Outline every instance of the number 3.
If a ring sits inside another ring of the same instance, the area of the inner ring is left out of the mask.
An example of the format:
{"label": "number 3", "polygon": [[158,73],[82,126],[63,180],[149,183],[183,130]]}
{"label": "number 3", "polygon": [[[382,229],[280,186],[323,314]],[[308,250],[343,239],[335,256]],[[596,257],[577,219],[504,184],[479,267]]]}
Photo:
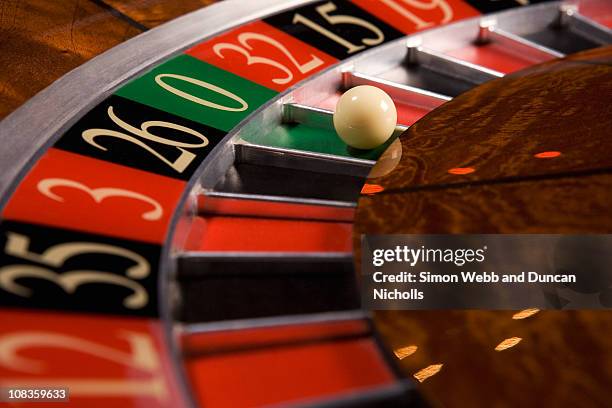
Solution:
{"label": "number 3", "polygon": [[39,181],[37,188],[40,193],[56,201],[63,202],[64,198],[51,191],[56,187],[67,187],[77,189],[85,192],[91,196],[97,204],[109,197],[124,197],[142,201],[147,203],[154,207],[154,209],[142,214],[142,218],[150,221],[159,220],[162,216],[163,212],[162,207],[159,203],[148,196],[127,190],[114,188],[102,188],[92,189],[81,183],[71,180],[59,178],[50,178]]}

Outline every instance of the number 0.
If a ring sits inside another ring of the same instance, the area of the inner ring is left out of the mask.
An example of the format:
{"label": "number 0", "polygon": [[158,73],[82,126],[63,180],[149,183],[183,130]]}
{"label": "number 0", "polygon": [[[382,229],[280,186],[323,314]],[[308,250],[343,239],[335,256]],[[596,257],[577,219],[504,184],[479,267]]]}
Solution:
{"label": "number 0", "polygon": [[[195,103],[215,109],[220,110],[234,112],[240,112],[248,109],[248,104],[243,99],[231,92],[210,83],[186,76],[175,74],[160,74],[155,77],[156,83],[164,89],[180,97]],[[198,97],[170,85],[164,81],[164,78],[172,78],[176,80],[184,81],[212,91],[229,98],[236,102],[241,106],[237,108],[221,105]]]}

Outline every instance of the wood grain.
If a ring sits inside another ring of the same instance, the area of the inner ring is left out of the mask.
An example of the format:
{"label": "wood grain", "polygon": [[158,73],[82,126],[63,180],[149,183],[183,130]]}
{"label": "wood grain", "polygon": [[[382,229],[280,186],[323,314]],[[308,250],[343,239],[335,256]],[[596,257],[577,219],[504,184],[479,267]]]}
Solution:
{"label": "wood grain", "polygon": [[[109,1],[75,0],[54,1],[42,0],[0,0],[0,95],[0,119],[12,112],[29,99],[61,76],[99,54],[142,32],[146,28],[155,26],[213,2],[213,0],[164,1],[156,0]],[[116,10],[113,5],[122,6]]]}
{"label": "wood grain", "polygon": [[209,5],[220,0],[183,0],[179,1],[157,0],[135,0],[131,1],[117,0],[103,0],[107,4],[118,10],[135,21],[149,28],[152,28],[180,16]]}
{"label": "wood grain", "polygon": [[[391,174],[367,181],[381,185],[386,189],[411,188],[417,186],[527,177],[612,167],[612,160],[609,131],[612,127],[612,65],[599,63],[610,59],[612,46],[580,54],[566,61],[554,61],[486,83],[458,97],[436,109],[435,114],[427,115],[410,128],[402,139],[402,160]],[[544,151],[559,151],[562,155],[553,159],[535,159],[534,155]],[[471,167],[475,172],[462,175],[449,174],[449,169]]]}
{"label": "wood grain", "polygon": [[[610,311],[543,311],[525,320],[512,320],[512,311],[380,311],[375,314],[376,325],[388,345],[393,349],[418,344],[418,351],[398,362],[407,377],[432,364],[443,364],[441,371],[417,386],[433,407],[484,407],[609,407],[609,387],[612,382],[612,358],[609,335],[612,331],[612,319]],[[493,350],[501,341],[514,336],[522,341],[512,348],[501,351]]]}
{"label": "wood grain", "polygon": [[[612,80],[610,68],[611,46],[538,66],[481,86],[451,101],[424,118],[402,136],[402,157],[398,166],[388,175],[367,181],[385,188],[381,193],[361,197],[356,213],[355,244],[360,234],[423,233],[612,233],[612,140],[609,133],[612,128]],[[428,367],[442,363],[441,370],[418,385],[432,406],[449,407],[609,407],[609,388],[612,380],[612,311],[541,311],[522,320],[513,319],[514,311],[464,311],[385,311],[375,313],[376,325],[391,350],[414,345],[418,350],[398,363],[408,378]],[[551,159],[535,159],[532,154],[549,150],[561,151],[562,156]],[[455,167],[474,167],[476,172],[461,176],[448,174],[447,170]],[[494,348],[508,338],[514,346],[501,351]]]}
{"label": "wood grain", "polygon": [[443,234],[464,233],[557,233],[562,234],[577,233],[612,233],[612,174],[598,175],[483,185],[435,190],[365,196],[360,199],[355,221],[355,228],[361,233],[398,234],[414,234],[437,233]]}
{"label": "wood grain", "polygon": [[70,0],[59,2],[35,0],[1,1],[0,6],[0,75],[0,118],[5,116],[62,75],[104,51],[140,33],[141,31],[89,1]]}

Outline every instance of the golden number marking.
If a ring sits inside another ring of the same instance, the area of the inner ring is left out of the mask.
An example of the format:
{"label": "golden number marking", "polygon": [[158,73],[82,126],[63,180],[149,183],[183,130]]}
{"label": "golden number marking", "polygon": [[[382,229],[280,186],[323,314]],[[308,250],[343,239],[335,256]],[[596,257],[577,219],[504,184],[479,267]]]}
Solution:
{"label": "golden number marking", "polygon": [[70,350],[80,355],[88,354],[102,360],[106,360],[126,367],[126,373],[136,370],[150,375],[150,379],[139,379],[121,378],[116,380],[105,378],[94,379],[70,378],[25,378],[21,379],[13,378],[3,378],[0,383],[4,388],[13,384],[23,386],[44,384],[48,387],[56,386],[69,388],[72,395],[89,396],[150,396],[163,400],[167,399],[168,393],[161,375],[161,366],[153,343],[150,336],[126,330],[120,332],[118,337],[125,339],[129,345],[129,351],[123,351],[74,336],[59,333],[44,331],[24,331],[7,334],[0,336],[0,365],[18,371],[35,374],[44,374],[46,367],[45,362],[20,355],[20,353],[29,349],[44,348],[57,348]]}
{"label": "golden number marking", "polygon": [[85,185],[76,181],[62,178],[49,178],[40,181],[37,186],[38,191],[47,197],[56,201],[63,202],[65,201],[63,197],[55,193],[53,189],[57,187],[64,187],[77,189],[83,191],[93,198],[96,203],[100,203],[105,199],[109,197],[124,197],[142,201],[151,205],[153,209],[142,214],[142,218],[149,221],[159,220],[163,214],[162,206],[155,200],[145,195],[127,190],[115,188],[100,188],[92,189]]}
{"label": "golden number marking", "polygon": [[235,51],[245,56],[248,65],[259,64],[265,64],[276,68],[284,72],[286,76],[283,78],[273,78],[271,81],[277,84],[285,84],[291,82],[294,77],[293,73],[287,66],[268,58],[250,55],[250,51],[254,50],[248,41],[258,41],[266,43],[280,50],[299,71],[300,73],[304,74],[309,72],[323,64],[322,60],[311,54],[311,60],[304,64],[300,64],[297,60],[283,44],[265,35],[249,32],[240,34],[237,38],[242,47],[228,43],[219,43],[214,46],[213,50],[218,57],[225,58],[222,51],[227,49]]}
{"label": "golden number marking", "polygon": [[70,258],[79,255],[90,253],[98,253],[119,256],[132,260],[137,264],[126,270],[126,277],[104,272],[88,270],[76,270],[60,274],[43,267],[28,265],[11,265],[0,268],[0,287],[9,292],[19,296],[26,297],[32,296],[32,290],[15,282],[21,278],[37,278],[53,282],[69,293],[74,293],[80,285],[90,283],[105,283],[129,288],[134,292],[125,298],[123,304],[128,309],[138,309],[144,307],[148,302],[148,294],[144,288],[133,280],[147,277],[150,272],[150,265],[143,257],[129,250],[110,245],[96,243],[78,242],[58,244],[47,249],[41,254],[34,253],[29,251],[30,241],[29,237],[13,232],[7,232],[7,241],[5,247],[6,254],[52,267],[60,267]]}
{"label": "golden number marking", "polygon": [[382,31],[376,26],[369,22],[357,17],[346,15],[338,15],[332,16],[331,13],[337,9],[336,5],[331,1],[316,8],[316,10],[326,21],[332,25],[341,24],[348,24],[360,26],[372,32],[376,36],[373,38],[364,38],[361,40],[364,45],[357,45],[350,42],[300,14],[296,13],[292,21],[294,24],[301,23],[327,37],[333,41],[347,48],[347,53],[350,54],[363,49],[367,46],[377,45],[383,42],[385,37]]}
{"label": "golden number marking", "polygon": [[403,17],[408,19],[416,25],[415,29],[422,29],[436,24],[435,22],[427,21],[422,19],[406,7],[410,7],[419,10],[433,10],[438,8],[442,11],[443,16],[439,23],[443,24],[451,21],[453,17],[453,11],[449,4],[444,0],[430,0],[429,2],[417,0],[380,0],[385,4]]}
{"label": "golden number marking", "polygon": [[[140,129],[130,125],[115,115],[112,105],[108,107],[107,113],[110,119],[121,128],[139,137],[158,143],[175,147],[182,153],[173,163],[141,140],[125,133],[107,129],[89,129],[83,132],[82,136],[85,141],[100,150],[107,151],[106,147],[102,146],[96,142],[96,138],[100,136],[114,137],[122,139],[141,147],[149,152],[180,173],[193,161],[196,155],[183,148],[199,148],[207,146],[209,142],[207,138],[199,132],[187,127],[168,122],[158,121],[151,121],[143,122]],[[195,136],[202,141],[199,143],[188,143],[171,140],[151,134],[148,130],[151,127],[159,127],[177,130]]]}
{"label": "golden number marking", "polygon": [[[234,112],[240,112],[248,109],[248,105],[246,101],[231,92],[210,83],[182,75],[174,74],[158,74],[155,78],[156,83],[164,89],[180,97],[195,103],[208,107],[219,110]],[[163,81],[164,78],[170,78],[190,83],[212,91],[229,98],[238,103],[241,107],[235,108],[222,105],[197,97],[170,85]]]}

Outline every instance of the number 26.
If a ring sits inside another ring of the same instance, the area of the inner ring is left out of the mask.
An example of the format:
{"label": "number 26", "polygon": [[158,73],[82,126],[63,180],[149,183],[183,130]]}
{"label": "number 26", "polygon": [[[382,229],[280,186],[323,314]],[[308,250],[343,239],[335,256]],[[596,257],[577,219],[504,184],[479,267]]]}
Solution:
{"label": "number 26", "polygon": [[[96,139],[101,136],[118,138],[134,144],[144,149],[181,174],[194,159],[197,156],[184,148],[201,148],[207,146],[209,143],[208,139],[200,133],[190,128],[170,122],[158,121],[147,121],[142,123],[140,129],[133,126],[122,120],[115,114],[112,106],[109,106],[107,112],[110,119],[118,126],[132,135],[119,131],[108,129],[88,129],[82,133],[82,138],[91,145],[99,149],[105,151],[109,149],[99,144]],[[192,135],[200,139],[200,143],[188,143],[172,140],[152,134],[148,130],[152,127],[158,127],[176,130]],[[152,142],[175,147],[181,153],[175,161],[171,161],[147,144],[142,139],[148,140]]]}

